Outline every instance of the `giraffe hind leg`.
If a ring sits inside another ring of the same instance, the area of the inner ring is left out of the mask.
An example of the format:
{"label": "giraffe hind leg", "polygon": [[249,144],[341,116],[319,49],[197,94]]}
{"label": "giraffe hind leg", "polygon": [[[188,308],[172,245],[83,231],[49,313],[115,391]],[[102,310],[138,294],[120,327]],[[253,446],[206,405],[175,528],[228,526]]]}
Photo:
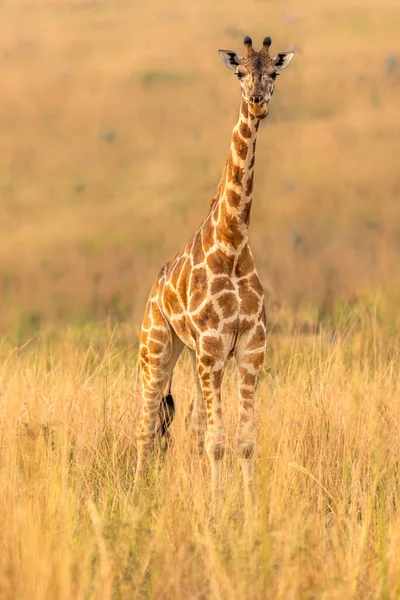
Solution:
{"label": "giraffe hind leg", "polygon": [[172,420],[173,414],[172,408],[173,404],[172,396],[168,393],[163,402],[163,393],[183,347],[183,343],[179,339],[154,300],[150,300],[147,305],[141,335],[140,355],[143,403],[142,414],[137,436],[138,456],[134,487],[135,496],[144,475],[149,455],[152,449],[156,433],[157,417],[160,416],[160,433],[166,432]]}
{"label": "giraffe hind leg", "polygon": [[239,413],[238,424],[236,433],[237,451],[242,470],[244,489],[246,522],[250,522],[254,516],[255,510],[254,468],[256,445],[256,432],[254,422],[254,408],[256,389],[265,354],[266,336],[264,323],[260,322],[253,332],[253,337],[242,349],[237,358],[237,363],[239,370]]}
{"label": "giraffe hind leg", "polygon": [[[205,406],[206,414],[205,449],[207,455],[210,463],[211,475],[212,497],[212,514],[215,518],[218,514],[221,506],[222,484],[222,466],[226,445],[226,435],[222,417],[221,396],[221,388],[222,380],[227,358],[226,353],[222,350],[214,353],[216,355],[205,354],[203,358],[200,352],[197,353],[198,375]],[[206,339],[217,344],[218,340],[217,336],[211,336],[207,333]]]}

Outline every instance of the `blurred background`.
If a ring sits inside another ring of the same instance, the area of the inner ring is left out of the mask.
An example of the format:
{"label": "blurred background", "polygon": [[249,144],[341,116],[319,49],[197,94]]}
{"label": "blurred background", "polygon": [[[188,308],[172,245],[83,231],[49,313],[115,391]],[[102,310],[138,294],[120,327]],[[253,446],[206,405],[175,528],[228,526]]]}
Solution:
{"label": "blurred background", "polygon": [[250,34],[257,49],[266,35],[272,36],[272,52],[296,49],[295,59],[278,80],[268,120],[260,126],[250,238],[261,278],[273,287],[277,317],[314,321],[333,317],[340,307],[369,302],[376,305],[391,329],[400,327],[400,124],[398,113],[400,98],[400,10],[397,0],[302,0],[232,0],[148,1],[118,0],[6,0],[1,4],[0,35],[0,170],[0,334],[27,337],[43,327],[92,322],[107,318],[139,324],[150,286],[160,266],[189,239],[204,217],[221,176],[240,102],[239,84],[221,61],[216,50],[224,48],[242,52],[243,35]]}

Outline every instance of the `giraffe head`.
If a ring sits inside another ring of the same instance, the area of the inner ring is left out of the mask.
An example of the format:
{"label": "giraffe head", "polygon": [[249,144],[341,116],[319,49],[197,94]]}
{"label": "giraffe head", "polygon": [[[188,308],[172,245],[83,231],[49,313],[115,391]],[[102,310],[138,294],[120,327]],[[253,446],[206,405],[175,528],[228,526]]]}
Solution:
{"label": "giraffe head", "polygon": [[224,50],[218,50],[223,61],[228,68],[234,70],[236,75],[240,82],[243,99],[248,103],[249,110],[252,115],[260,119],[265,118],[268,113],[268,105],[273,93],[276,79],[280,72],[286,68],[294,55],[294,52],[280,52],[274,56],[270,56],[269,52],[269,48],[271,44],[271,38],[267,36],[264,40],[262,49],[258,52],[253,49],[251,37],[246,36],[244,39],[245,51],[243,57],[239,57],[234,51]]}

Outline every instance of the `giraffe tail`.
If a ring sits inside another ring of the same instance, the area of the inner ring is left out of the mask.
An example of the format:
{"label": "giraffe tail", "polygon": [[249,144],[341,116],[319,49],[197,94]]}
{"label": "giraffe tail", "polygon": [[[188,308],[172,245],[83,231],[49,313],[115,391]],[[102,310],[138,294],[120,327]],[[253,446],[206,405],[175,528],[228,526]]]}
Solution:
{"label": "giraffe tail", "polygon": [[167,394],[163,397],[160,405],[159,414],[159,420],[160,424],[157,430],[157,435],[161,440],[165,440],[166,444],[169,445],[169,436],[168,429],[174,418],[175,414],[175,404],[171,392],[171,388],[172,378],[171,378]]}

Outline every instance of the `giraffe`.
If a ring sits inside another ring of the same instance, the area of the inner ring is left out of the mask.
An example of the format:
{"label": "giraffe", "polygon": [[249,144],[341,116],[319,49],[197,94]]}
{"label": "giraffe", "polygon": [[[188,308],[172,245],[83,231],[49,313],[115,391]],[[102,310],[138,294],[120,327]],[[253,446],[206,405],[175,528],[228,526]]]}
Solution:
{"label": "giraffe", "polygon": [[221,387],[224,370],[230,357],[235,357],[238,369],[239,391],[239,411],[236,435],[236,447],[242,469],[246,510],[250,508],[256,443],[254,419],[254,404],[256,388],[266,349],[266,323],[264,294],[248,241],[248,231],[252,198],[256,140],[260,122],[266,117],[276,78],[293,58],[294,52],[282,52],[270,57],[271,37],[265,37],[261,51],[254,51],[250,37],[244,37],[244,57],[239,57],[234,51],[218,50],[226,67],[235,71],[241,87],[241,103],[238,121],[233,130],[229,153],[218,188],[206,217],[192,239],[162,267],[152,287],[145,310],[140,339],[143,404],[141,421],[138,432],[138,460],[134,487],[136,491],[145,473],[146,462],[154,441],[158,415],[160,420],[159,433],[165,433],[173,417],[174,407],[170,384],[167,395],[163,396],[180,353],[185,346],[191,351],[196,377],[196,394],[191,407],[189,422],[200,444],[204,444],[210,462],[213,506],[220,496],[222,460],[225,452],[226,438],[221,409]]}

